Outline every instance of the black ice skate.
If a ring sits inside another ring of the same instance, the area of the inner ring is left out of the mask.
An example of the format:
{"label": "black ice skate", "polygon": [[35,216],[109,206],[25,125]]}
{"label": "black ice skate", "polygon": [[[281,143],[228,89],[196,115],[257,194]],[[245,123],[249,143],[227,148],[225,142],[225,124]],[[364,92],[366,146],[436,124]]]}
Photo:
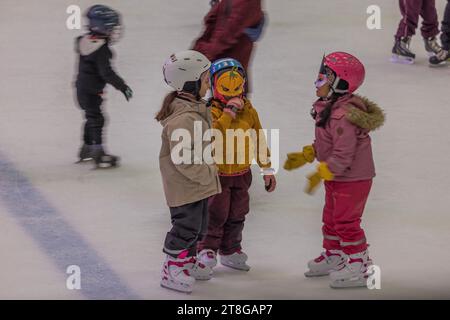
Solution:
{"label": "black ice skate", "polygon": [[79,161],[76,163],[80,163],[89,161],[93,160],[91,146],[85,144],[80,148],[79,157]]}
{"label": "black ice skate", "polygon": [[415,60],[415,54],[411,52],[409,48],[411,39],[411,37],[402,37],[404,38],[396,39],[394,46],[392,50],[392,56],[390,60],[390,61],[394,63],[409,64],[413,64]]}
{"label": "black ice skate", "polygon": [[102,146],[93,146],[92,152],[92,156],[95,162],[96,166],[96,168],[110,168],[118,166],[118,161],[119,163],[120,158],[116,156],[108,154],[106,154]]}
{"label": "black ice skate", "polygon": [[445,50],[440,50],[442,51],[438,54],[431,57],[430,56],[429,63],[431,67],[437,67],[444,66],[448,65],[448,62],[450,62],[450,55],[449,51]]}
{"label": "black ice skate", "polygon": [[439,44],[436,38],[437,37],[432,37],[428,38],[424,38],[425,49],[427,52],[429,57],[431,57],[440,54],[443,50],[441,46]]}

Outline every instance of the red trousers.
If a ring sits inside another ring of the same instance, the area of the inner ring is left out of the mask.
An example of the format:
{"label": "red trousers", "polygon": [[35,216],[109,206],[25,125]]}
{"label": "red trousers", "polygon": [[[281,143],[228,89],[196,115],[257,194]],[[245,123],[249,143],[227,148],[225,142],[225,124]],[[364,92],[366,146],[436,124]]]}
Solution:
{"label": "red trousers", "polygon": [[435,2],[435,0],[399,0],[400,9],[403,17],[399,24],[399,26],[395,37],[398,38],[414,35],[418,25],[420,15],[423,19],[421,31],[423,37],[426,38],[433,37],[439,34],[439,25],[437,12]]}
{"label": "red trousers", "polygon": [[353,254],[361,252],[368,248],[364,232],[360,225],[363,212],[372,184],[372,179],[360,181],[346,182],[329,181],[325,182],[326,197],[323,212],[323,227],[322,229],[324,238],[323,243],[323,247],[328,250],[342,250],[347,254]]}
{"label": "red trousers", "polygon": [[249,190],[252,180],[252,174],[249,170],[247,173],[237,176],[220,176],[222,192],[210,198],[208,208],[208,225],[207,234],[198,245],[198,250],[206,249],[219,250],[222,255],[230,255],[241,249],[242,233],[244,227],[245,217],[249,210]]}

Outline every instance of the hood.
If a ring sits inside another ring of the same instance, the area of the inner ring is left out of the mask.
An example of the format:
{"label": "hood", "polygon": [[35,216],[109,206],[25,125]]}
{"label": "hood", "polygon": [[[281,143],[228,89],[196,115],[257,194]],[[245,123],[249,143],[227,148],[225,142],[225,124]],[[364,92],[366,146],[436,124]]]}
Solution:
{"label": "hood", "polygon": [[106,40],[104,39],[93,38],[88,35],[81,36],[78,40],[76,51],[80,53],[82,56],[86,56],[91,54],[96,51],[103,46],[106,42]]}
{"label": "hood", "polygon": [[385,120],[385,113],[377,104],[365,97],[355,94],[345,103],[346,107],[346,118],[352,123],[356,125],[361,128],[372,131],[378,129],[384,124]]}
{"label": "hood", "polygon": [[181,115],[185,113],[197,113],[201,116],[206,120],[208,119],[207,112],[207,107],[203,102],[190,100],[189,101],[176,97],[170,105],[171,113],[168,117],[160,122],[162,126],[165,126],[168,122]]}

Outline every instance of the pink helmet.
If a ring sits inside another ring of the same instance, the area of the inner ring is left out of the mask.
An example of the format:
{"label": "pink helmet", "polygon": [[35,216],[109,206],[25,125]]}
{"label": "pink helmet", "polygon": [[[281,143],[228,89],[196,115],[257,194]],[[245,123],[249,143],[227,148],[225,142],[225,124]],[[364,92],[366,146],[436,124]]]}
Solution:
{"label": "pink helmet", "polygon": [[[333,52],[323,58],[322,66],[327,67],[335,73],[336,77],[331,84],[334,91],[343,93],[344,92],[348,92],[352,93],[360,87],[364,81],[365,75],[365,70],[364,66],[357,58],[352,55],[348,53],[342,52]],[[348,85],[348,89],[341,89],[339,84],[340,80],[344,80]]]}

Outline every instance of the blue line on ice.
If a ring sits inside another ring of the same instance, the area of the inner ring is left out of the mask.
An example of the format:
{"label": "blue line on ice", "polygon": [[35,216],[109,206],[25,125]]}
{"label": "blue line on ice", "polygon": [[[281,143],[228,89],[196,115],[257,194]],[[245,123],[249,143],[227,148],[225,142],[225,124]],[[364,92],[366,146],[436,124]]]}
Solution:
{"label": "blue line on ice", "polygon": [[[14,218],[39,245],[65,275],[67,278],[66,270],[69,265],[78,265],[81,269],[81,292],[87,299],[136,299],[140,298],[129,289],[119,277],[87,242],[44,197],[32,184],[4,155],[0,152],[0,198]],[[65,281],[60,285],[65,288]]]}

